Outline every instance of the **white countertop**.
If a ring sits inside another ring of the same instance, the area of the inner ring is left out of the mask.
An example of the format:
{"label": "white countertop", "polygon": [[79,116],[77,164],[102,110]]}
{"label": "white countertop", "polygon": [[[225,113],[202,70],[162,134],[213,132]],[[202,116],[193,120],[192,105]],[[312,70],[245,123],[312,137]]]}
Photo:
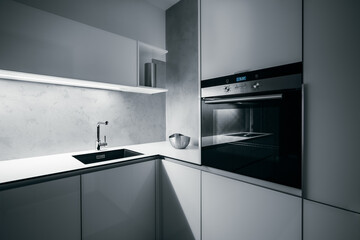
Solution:
{"label": "white countertop", "polygon": [[198,148],[194,146],[189,146],[185,149],[176,149],[171,146],[169,142],[165,141],[163,142],[158,142],[134,145],[122,146],[111,148],[106,148],[102,151],[121,149],[124,148],[142,153],[143,155],[114,160],[107,161],[90,164],[84,164],[71,156],[74,155],[96,152],[96,150],[85,151],[68,153],[28,158],[10,160],[0,161],[0,184],[37,177],[76,170],[85,169],[91,167],[104,165],[119,162],[130,161],[136,159],[158,155],[177,159],[196,164],[200,164],[200,152]]}

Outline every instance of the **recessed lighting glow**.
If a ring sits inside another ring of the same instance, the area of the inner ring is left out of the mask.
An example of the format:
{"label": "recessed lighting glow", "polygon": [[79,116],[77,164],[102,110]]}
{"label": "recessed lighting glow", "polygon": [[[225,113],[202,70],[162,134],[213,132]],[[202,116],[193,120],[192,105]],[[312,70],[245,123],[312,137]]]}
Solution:
{"label": "recessed lighting glow", "polygon": [[0,78],[4,79],[30,82],[52,84],[70,86],[89,88],[102,89],[108,90],[128,92],[148,94],[154,94],[158,93],[167,92],[167,89],[138,86],[140,87],[137,87],[105,83],[83,80],[68,78],[59,77],[44,75],[28,73],[14,71],[4,70],[0,70]]}

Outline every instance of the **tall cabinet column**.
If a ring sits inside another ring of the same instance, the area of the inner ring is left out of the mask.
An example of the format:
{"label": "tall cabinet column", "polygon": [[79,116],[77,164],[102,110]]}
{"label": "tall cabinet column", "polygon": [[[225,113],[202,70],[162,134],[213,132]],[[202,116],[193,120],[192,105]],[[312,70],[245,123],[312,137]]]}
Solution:
{"label": "tall cabinet column", "polygon": [[360,239],[360,234],[358,230],[360,224],[360,163],[359,159],[360,153],[359,143],[360,129],[359,92],[360,86],[359,73],[360,31],[360,16],[358,12],[360,5],[360,1],[348,1],[304,0],[304,81],[306,89],[305,94],[305,139],[304,192],[305,201],[304,206],[304,240],[326,239],[330,240],[351,239]]}
{"label": "tall cabinet column", "polygon": [[305,198],[350,210],[360,212],[360,160],[359,138],[360,134],[360,113],[359,108],[360,96],[359,92],[360,86],[359,74],[360,32],[360,16],[358,12],[360,1],[348,1],[304,0],[304,82],[306,87],[305,98]]}

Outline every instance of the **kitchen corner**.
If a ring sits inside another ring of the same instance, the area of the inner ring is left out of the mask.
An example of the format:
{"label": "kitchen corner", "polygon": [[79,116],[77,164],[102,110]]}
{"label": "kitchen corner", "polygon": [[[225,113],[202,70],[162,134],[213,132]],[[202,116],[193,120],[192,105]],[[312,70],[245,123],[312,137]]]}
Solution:
{"label": "kitchen corner", "polygon": [[360,13],[360,1],[292,0],[77,0],[0,0],[0,240],[108,240],[115,239],[138,240],[232,240],[245,239],[268,240],[351,240],[360,239],[360,149],[358,145],[360,111],[358,111],[360,81],[357,73],[360,48]]}

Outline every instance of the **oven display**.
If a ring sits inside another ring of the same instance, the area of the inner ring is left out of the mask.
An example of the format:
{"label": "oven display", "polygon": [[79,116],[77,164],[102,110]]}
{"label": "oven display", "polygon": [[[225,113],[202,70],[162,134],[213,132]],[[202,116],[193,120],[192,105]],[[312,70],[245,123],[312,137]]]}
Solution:
{"label": "oven display", "polygon": [[247,77],[245,76],[239,76],[241,77],[236,77],[236,82],[246,81],[247,79]]}

